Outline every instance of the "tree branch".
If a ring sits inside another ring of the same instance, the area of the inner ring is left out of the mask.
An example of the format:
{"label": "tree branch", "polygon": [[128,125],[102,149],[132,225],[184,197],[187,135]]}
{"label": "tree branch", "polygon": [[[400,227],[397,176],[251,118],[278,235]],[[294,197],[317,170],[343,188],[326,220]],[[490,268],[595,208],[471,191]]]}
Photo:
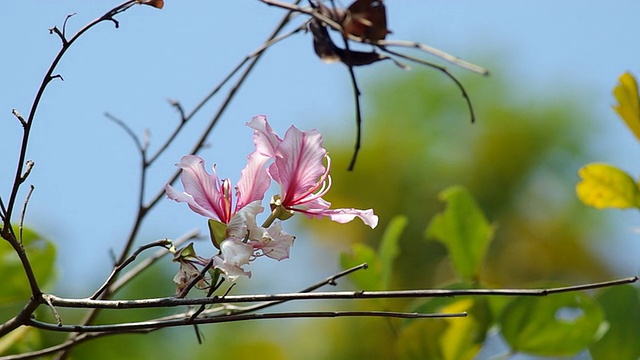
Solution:
{"label": "tree branch", "polygon": [[80,332],[84,333],[101,332],[125,332],[183,326],[255,320],[276,319],[305,318],[325,318],[348,317],[374,317],[395,318],[414,319],[466,317],[467,313],[447,313],[437,314],[376,311],[318,311],[314,312],[293,312],[271,313],[259,313],[228,315],[223,315],[209,318],[203,317],[197,318],[192,320],[188,317],[182,319],[139,322],[107,325],[64,325],[60,326],[40,321],[34,319],[30,319],[27,325],[37,328],[57,332]]}
{"label": "tree branch", "polygon": [[198,298],[188,299],[172,297],[131,300],[109,300],[69,299],[49,295],[51,302],[54,306],[76,308],[117,309],[152,308],[160,308],[209,304],[257,302],[268,301],[317,300],[340,299],[422,298],[466,296],[545,296],[559,293],[589,290],[637,282],[639,277],[635,276],[610,281],[563,287],[530,289],[473,289],[451,290],[440,289],[420,290],[376,291],[352,291],[330,292],[300,293],[289,293],[269,295],[236,295],[221,297],[215,296],[208,298]]}

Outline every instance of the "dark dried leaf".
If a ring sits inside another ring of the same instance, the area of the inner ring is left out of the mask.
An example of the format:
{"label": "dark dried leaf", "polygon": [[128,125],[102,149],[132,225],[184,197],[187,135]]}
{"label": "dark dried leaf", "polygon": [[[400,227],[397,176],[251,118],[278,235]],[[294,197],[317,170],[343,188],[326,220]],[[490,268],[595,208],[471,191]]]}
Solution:
{"label": "dark dried leaf", "polygon": [[145,5],[148,5],[156,8],[161,9],[164,7],[164,1],[162,0],[138,0],[138,3]]}
{"label": "dark dried leaf", "polygon": [[378,53],[374,51],[367,52],[342,49],[335,45],[330,37],[327,29],[317,19],[312,19],[309,24],[309,28],[313,35],[314,49],[319,58],[326,63],[332,63],[340,61],[349,66],[359,66],[368,65],[381,60],[388,59],[389,57]]}
{"label": "dark dried leaf", "polygon": [[387,29],[386,10],[382,0],[357,0],[351,4],[347,10],[344,18],[341,22],[345,33],[360,37],[366,40],[373,41],[383,40],[390,31]]}

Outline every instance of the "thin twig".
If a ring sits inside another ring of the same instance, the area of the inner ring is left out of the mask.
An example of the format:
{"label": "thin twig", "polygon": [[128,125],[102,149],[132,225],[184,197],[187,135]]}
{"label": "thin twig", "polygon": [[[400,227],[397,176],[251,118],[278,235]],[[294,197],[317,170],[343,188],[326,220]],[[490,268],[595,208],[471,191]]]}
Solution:
{"label": "thin twig", "polygon": [[[483,67],[473,64],[440,50],[418,42],[397,40],[380,40],[372,41],[355,36],[351,34],[345,34],[349,39],[356,42],[378,46],[394,46],[411,48],[415,48],[429,54],[433,55],[453,64],[482,75],[488,75],[489,71]],[[267,5],[277,7],[291,11],[308,15],[321,21],[336,31],[341,32],[342,26],[334,20],[324,15],[315,9],[311,8],[305,8],[301,7],[296,4],[290,4],[275,0],[259,0]]]}
{"label": "thin twig", "polygon": [[[129,270],[121,276],[111,285],[112,293],[116,293],[120,289],[161,258],[170,253],[168,249],[165,248],[158,251],[151,256],[143,260],[137,265]],[[173,241],[173,246],[177,248],[187,241],[195,239],[199,236],[198,230],[193,230],[189,232]]]}
{"label": "thin twig", "polygon": [[43,298],[46,303],[49,307],[52,312],[53,315],[56,320],[57,327],[58,326],[62,326],[62,321],[60,316],[57,310],[53,304],[51,303],[50,298],[48,295],[43,295]]}
{"label": "thin twig", "polygon": [[30,188],[28,193],[25,199],[22,210],[20,215],[19,226],[19,231],[18,240],[20,244],[23,244],[23,231],[24,219],[26,215],[26,209],[29,202],[31,196],[35,188],[33,185],[30,185]]}
{"label": "thin twig", "polygon": [[[360,270],[368,269],[368,264],[364,263],[359,265],[358,265],[340,272],[310,286],[300,291],[299,293],[308,293],[313,291],[326,285],[330,285],[333,286],[337,285],[336,280]],[[280,300],[276,301],[272,301],[254,305],[250,306],[235,308],[230,312],[236,314],[241,313],[245,313],[262,309],[276,305],[286,302],[286,300]]]}
{"label": "thin twig", "polygon": [[62,298],[50,295],[51,303],[59,307],[113,309],[152,308],[201,305],[206,304],[259,302],[268,301],[317,300],[336,299],[422,298],[466,296],[545,296],[558,293],[582,291],[638,282],[638,277],[634,276],[610,281],[563,287],[530,289],[466,289],[454,290],[440,289],[418,290],[380,291],[358,291],[291,293],[268,295],[263,294],[257,295],[237,295],[221,297],[199,298],[188,299],[175,297],[141,299],[137,300],[107,300],[73,299]]}
{"label": "thin twig", "polygon": [[412,56],[396,52],[389,49],[385,47],[378,47],[383,51],[390,54],[433,68],[443,73],[454,82],[461,92],[463,97],[465,100],[469,110],[471,121],[473,124],[475,121],[475,113],[472,104],[471,100],[466,90],[460,81],[444,67]]}
{"label": "thin twig", "polygon": [[116,265],[107,279],[104,283],[89,299],[96,299],[105,291],[107,287],[112,281],[112,279],[120,273],[120,271],[136,259],[139,254],[148,249],[155,247],[163,247],[167,249],[173,245],[172,241],[168,239],[161,239],[145,245],[141,246],[128,258],[123,262]]}
{"label": "thin twig", "polygon": [[213,258],[211,258],[208,262],[203,268],[198,275],[191,280],[181,292],[177,296],[177,298],[184,298],[195,285],[205,278],[205,276],[209,269],[211,269],[213,265]]}
{"label": "thin twig", "polygon": [[393,46],[400,47],[415,48],[440,58],[455,65],[471,71],[485,76],[489,74],[489,70],[485,68],[466,61],[435,48],[418,42],[398,40],[378,40],[372,44],[382,47]]}
{"label": "thin twig", "polygon": [[26,125],[26,121],[23,117],[16,109],[12,109],[12,113],[19,121],[23,127]]}
{"label": "thin twig", "polygon": [[36,112],[46,88],[53,78],[59,77],[59,75],[53,75],[56,68],[61,60],[73,43],[85,33],[96,25],[104,21],[112,21],[116,23],[113,17],[129,8],[135,4],[136,0],[128,0],[110,10],[102,16],[90,22],[82,28],[67,41],[62,43],[63,45],[55,57],[45,75],[37,91],[26,121],[24,123],[23,137],[20,150],[15,177],[6,212],[5,226],[9,226],[20,183],[19,180],[23,170],[31,129]]}
{"label": "thin twig", "polygon": [[17,198],[18,192],[23,180],[23,172],[31,130],[37,109],[49,83],[60,75],[53,75],[58,64],[66,53],[73,43],[87,31],[99,23],[110,20],[118,24],[112,17],[134,5],[136,0],[129,0],[117,6],[109,11],[99,18],[92,21],[82,28],[67,41],[63,37],[63,45],[55,57],[44,76],[37,91],[29,112],[27,119],[23,122],[23,132],[14,179],[7,206],[3,211],[4,215],[4,224],[2,228],[2,236],[9,241],[16,252],[27,277],[34,301],[39,301],[42,294],[33,270],[26,253],[15,237],[11,223],[12,215]]}
{"label": "thin twig", "polygon": [[[354,94],[354,98],[356,110],[356,140],[353,154],[347,169],[348,171],[352,171],[354,169],[358,154],[361,146],[362,130],[362,123],[361,108],[360,97],[361,93],[358,86],[353,66],[348,65],[348,69],[353,89]],[[347,48],[347,55],[349,52]]]}
{"label": "thin twig", "polygon": [[271,313],[258,313],[218,316],[210,318],[199,318],[191,320],[187,318],[172,320],[149,321],[107,325],[64,325],[60,326],[32,319],[27,324],[40,329],[58,332],[80,332],[84,333],[99,332],[118,332],[153,329],[182,326],[187,326],[195,324],[203,324],[222,323],[253,320],[278,319],[307,318],[364,317],[380,317],[389,318],[422,319],[464,317],[468,316],[466,312],[450,313],[431,313],[372,311],[317,311],[313,312],[293,312]]}
{"label": "thin twig", "polygon": [[[249,63],[229,92],[210,121],[207,127],[203,132],[201,136],[196,142],[190,153],[195,154],[202,148],[211,132],[237,92],[268,48],[263,45],[258,51],[251,59]],[[289,22],[293,12],[288,12],[281,20],[274,30],[269,36],[265,44],[271,44],[278,39],[278,34]],[[153,206],[165,195],[164,188],[155,195],[149,203],[148,208]],[[168,183],[172,184],[179,178],[180,172],[178,169],[170,178]],[[244,59],[232,72],[227,78],[231,78],[235,72],[242,68],[242,64],[248,60]],[[193,111],[199,110],[203,103],[201,102]],[[296,6],[301,0],[296,0],[295,2]],[[220,84],[216,89],[223,87]],[[192,116],[193,112],[188,115],[188,117]],[[207,98],[214,95],[209,94]],[[218,91],[215,89],[213,93]],[[226,78],[223,82],[226,82]]]}
{"label": "thin twig", "polygon": [[133,131],[125,122],[111,114],[107,112],[104,115],[105,117],[113,122],[125,131],[125,132],[133,141],[139,153],[141,153],[144,157],[145,149],[142,143],[137,135]]}
{"label": "thin twig", "polygon": [[200,101],[189,114],[186,114],[181,104],[177,101],[170,101],[171,105],[177,109],[180,115],[180,122],[160,147],[156,153],[151,156],[147,162],[150,166],[166,149],[174,140],[183,128],[186,123],[193,118],[198,111],[214,96],[219,92],[248,61],[260,55],[266,50],[273,45],[305,29],[307,25],[303,25],[287,33],[270,39],[264,43],[256,50],[252,53],[248,55],[219,83],[215,86],[213,90]]}

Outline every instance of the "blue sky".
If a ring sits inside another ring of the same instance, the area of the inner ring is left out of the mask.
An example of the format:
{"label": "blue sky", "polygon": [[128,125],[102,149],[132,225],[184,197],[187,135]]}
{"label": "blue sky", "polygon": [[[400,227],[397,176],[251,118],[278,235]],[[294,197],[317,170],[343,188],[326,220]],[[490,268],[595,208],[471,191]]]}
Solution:
{"label": "blue sky", "polygon": [[[66,55],[57,71],[65,80],[52,82],[38,111],[28,156],[37,164],[28,182],[37,186],[28,209],[27,223],[59,243],[61,276],[77,285],[81,296],[110,270],[110,248],[118,251],[131,226],[139,161],[129,137],[102,115],[107,111],[127,122],[138,135],[149,129],[153,151],[179,119],[166,100],[177,99],[189,110],[237,63],[260,45],[284,12],[252,0],[216,1],[166,1],[163,11],[140,5],[119,16],[120,28],[105,22],[86,35]],[[387,8],[391,38],[420,41],[476,63],[499,56],[508,67],[490,70],[513,78],[522,99],[545,97],[550,89],[583,89],[602,124],[602,138],[592,145],[602,153],[595,161],[609,161],[632,173],[640,174],[640,147],[609,108],[614,103],[610,94],[618,76],[628,69],[640,75],[640,48],[638,44],[640,3],[635,0],[575,3],[550,1],[535,2],[387,0]],[[300,34],[270,49],[223,118],[202,154],[208,164],[217,163],[219,175],[236,180],[251,148],[250,132],[243,124],[256,114],[267,114],[279,133],[293,123],[300,128],[335,129],[352,110],[350,82],[343,66],[322,64],[312,52],[310,34]],[[67,24],[69,34],[119,2],[92,2],[77,0],[43,1],[23,0],[0,3],[0,117],[0,196],[6,199],[15,167],[21,127],[10,114],[14,107],[26,116],[37,87],[61,42],[46,30],[55,25],[60,27],[67,14],[76,13]],[[192,228],[204,228],[205,222],[181,205],[166,201],[150,217],[141,231],[145,241],[176,236]],[[163,186],[174,165],[188,148],[189,136],[195,136],[219,103],[214,101],[197,117],[183,138],[150,170],[149,196]],[[284,269],[303,266],[322,267],[335,261],[333,253],[324,257],[310,255],[319,250],[299,242]],[[631,256],[623,254],[637,239],[631,229],[637,225],[637,213],[624,213],[621,222],[621,264],[632,264]],[[370,83],[376,71],[398,71],[390,63],[358,71]],[[312,270],[320,279],[327,275],[326,270]],[[345,131],[353,131],[350,123],[344,125]],[[305,284],[293,284],[290,291]]]}

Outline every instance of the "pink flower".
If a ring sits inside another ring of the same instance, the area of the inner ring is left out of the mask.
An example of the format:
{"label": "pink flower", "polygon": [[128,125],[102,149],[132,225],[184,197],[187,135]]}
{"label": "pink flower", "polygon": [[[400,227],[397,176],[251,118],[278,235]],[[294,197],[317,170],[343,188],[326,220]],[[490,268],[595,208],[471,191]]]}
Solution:
{"label": "pink flower", "polygon": [[[261,255],[280,260],[288,258],[289,249],[293,242],[294,237],[283,232],[278,222],[267,229],[259,227],[256,222],[256,216],[264,210],[260,203],[271,182],[264,165],[270,158],[254,151],[248,158],[248,164],[242,172],[236,191],[236,205],[232,207],[231,184],[228,179],[220,180],[213,167],[213,174],[208,174],[204,167],[204,160],[194,155],[185,155],[177,165],[182,169],[181,178],[185,191],[181,193],[168,184],[165,189],[169,198],[179,202],[186,202],[193,211],[214,221],[209,224],[215,246],[221,251],[213,257],[213,266],[223,272],[229,280],[234,281],[241,275],[250,277],[251,273],[242,267]],[[192,262],[182,262],[181,269],[174,280],[178,285],[179,291],[198,273]],[[219,228],[220,234],[216,235]],[[205,264],[200,260],[200,265]]]}
{"label": "pink flower", "polygon": [[281,229],[280,222],[275,223],[267,229],[256,225],[256,214],[262,212],[263,209],[256,200],[240,210],[232,219],[227,228],[227,238],[220,243],[220,253],[214,257],[214,266],[224,272],[229,280],[234,281],[239,275],[251,276],[250,272],[245,271],[242,267],[260,256],[266,256],[278,260],[289,258],[289,249],[293,245],[294,237],[286,233]]}
{"label": "pink flower", "polygon": [[184,192],[179,192],[168,184],[164,188],[169,198],[178,202],[186,202],[193,211],[208,218],[227,224],[231,221],[233,215],[252,202],[262,200],[270,182],[268,175],[263,167],[270,158],[254,152],[248,156],[248,164],[242,172],[235,192],[236,198],[236,205],[232,208],[231,184],[229,179],[220,180],[213,166],[213,174],[208,174],[204,167],[204,160],[197,155],[188,155],[181,158],[180,162],[176,165],[182,169],[181,178],[184,188]]}
{"label": "pink flower", "polygon": [[[328,217],[332,220],[341,223],[346,223],[358,217],[367,225],[374,229],[379,221],[372,209],[364,210],[352,209],[330,209],[331,204],[322,198],[331,187],[330,168],[330,159],[326,150],[322,146],[323,140],[321,135],[317,130],[301,131],[293,126],[288,129],[283,140],[278,136],[269,125],[265,116],[255,116],[247,125],[254,129],[254,141],[257,153],[275,160],[268,168],[268,172],[272,179],[280,185],[281,193],[272,200],[272,207],[281,207],[290,213],[294,211],[303,213],[311,218],[317,218]],[[324,159],[328,162],[325,168]]]}

